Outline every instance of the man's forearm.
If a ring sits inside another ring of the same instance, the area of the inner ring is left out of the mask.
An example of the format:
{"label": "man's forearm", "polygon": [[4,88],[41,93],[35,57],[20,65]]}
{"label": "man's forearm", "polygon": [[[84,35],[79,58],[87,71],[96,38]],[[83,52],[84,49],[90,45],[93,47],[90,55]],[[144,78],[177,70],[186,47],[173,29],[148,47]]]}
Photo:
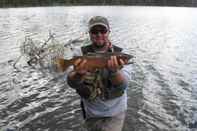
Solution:
{"label": "man's forearm", "polygon": [[69,73],[67,78],[67,82],[70,87],[71,85],[71,87],[76,89],[77,88],[79,87],[82,82],[82,75],[81,75],[74,71],[73,71]]}
{"label": "man's forearm", "polygon": [[112,84],[116,86],[116,85],[120,85],[124,83],[127,83],[127,81],[124,76],[122,72],[120,71],[116,71],[118,72],[114,72],[110,74],[110,79],[112,83]]}

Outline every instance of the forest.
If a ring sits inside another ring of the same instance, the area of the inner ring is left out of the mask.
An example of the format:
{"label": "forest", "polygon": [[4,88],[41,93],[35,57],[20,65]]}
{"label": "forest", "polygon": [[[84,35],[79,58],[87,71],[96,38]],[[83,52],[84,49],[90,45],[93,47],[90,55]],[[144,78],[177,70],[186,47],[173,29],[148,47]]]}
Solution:
{"label": "forest", "polygon": [[180,6],[193,7],[197,7],[197,0],[0,0],[0,7],[23,7],[42,6],[64,6],[83,5],[130,5],[147,6]]}

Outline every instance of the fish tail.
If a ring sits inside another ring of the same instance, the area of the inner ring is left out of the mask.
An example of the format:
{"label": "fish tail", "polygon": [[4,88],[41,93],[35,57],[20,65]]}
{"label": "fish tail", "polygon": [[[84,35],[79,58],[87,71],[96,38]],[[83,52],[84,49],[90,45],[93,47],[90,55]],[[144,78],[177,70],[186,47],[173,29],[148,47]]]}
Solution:
{"label": "fish tail", "polygon": [[62,58],[58,58],[55,60],[55,64],[58,71],[63,72],[67,70],[70,65],[70,61]]}

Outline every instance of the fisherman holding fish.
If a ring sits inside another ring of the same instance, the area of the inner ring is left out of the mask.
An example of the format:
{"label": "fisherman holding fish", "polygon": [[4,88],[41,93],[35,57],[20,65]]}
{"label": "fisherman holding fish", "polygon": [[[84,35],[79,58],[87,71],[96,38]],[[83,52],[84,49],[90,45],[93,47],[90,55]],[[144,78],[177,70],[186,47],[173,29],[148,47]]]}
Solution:
{"label": "fisherman holding fish", "polygon": [[[90,70],[88,66],[88,59],[83,59],[79,58],[74,61],[74,67],[72,71],[70,71],[67,78],[67,82],[70,87],[74,88],[81,98],[81,105],[85,122],[85,126],[88,131],[122,131],[123,126],[127,108],[127,97],[126,90],[128,86],[129,74],[125,65],[128,63],[128,60],[117,56],[114,54],[117,53],[122,52],[122,48],[114,45],[109,41],[110,28],[108,21],[105,17],[99,16],[95,16],[90,19],[88,27],[89,29],[89,34],[91,42],[89,45],[83,46],[80,50],[79,55],[85,55],[95,53],[102,54],[113,53],[106,62],[106,68]],[[104,60],[105,54],[103,58]]]}

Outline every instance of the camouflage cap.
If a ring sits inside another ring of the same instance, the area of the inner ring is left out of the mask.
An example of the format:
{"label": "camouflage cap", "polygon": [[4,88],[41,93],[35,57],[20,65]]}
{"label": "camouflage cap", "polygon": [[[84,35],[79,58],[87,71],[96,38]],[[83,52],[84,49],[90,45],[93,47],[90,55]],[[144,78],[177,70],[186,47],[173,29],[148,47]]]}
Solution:
{"label": "camouflage cap", "polygon": [[88,24],[89,30],[93,27],[97,25],[101,25],[107,28],[108,31],[110,29],[108,20],[104,17],[102,16],[96,16],[92,17],[89,21],[89,26]]}

